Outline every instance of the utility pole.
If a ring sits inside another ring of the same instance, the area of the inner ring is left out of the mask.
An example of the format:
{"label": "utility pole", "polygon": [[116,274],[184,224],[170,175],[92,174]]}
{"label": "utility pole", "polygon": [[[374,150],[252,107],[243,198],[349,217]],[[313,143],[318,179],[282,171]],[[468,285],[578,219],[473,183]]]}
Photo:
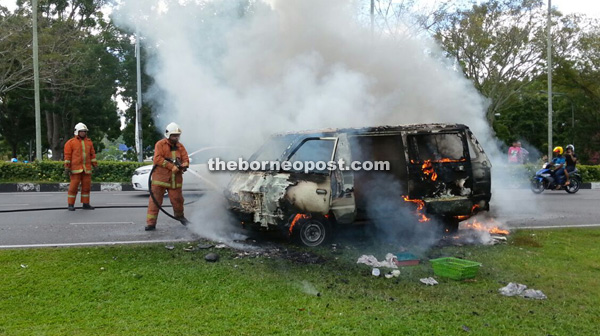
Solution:
{"label": "utility pole", "polygon": [[142,106],[141,67],[140,39],[139,30],[136,30],[136,42],[135,46],[136,62],[137,86],[136,112],[135,123],[135,142],[136,150],[138,158],[138,162],[143,162],[144,157],[143,155],[142,126],[141,110]]}
{"label": "utility pole", "polygon": [[553,137],[552,130],[552,120],[553,116],[552,109],[553,111],[552,102],[552,57],[551,53],[552,51],[551,28],[551,0],[548,0],[547,28],[547,59],[548,93],[548,160],[552,160],[552,145],[553,147],[552,141]]}
{"label": "utility pole", "polygon": [[32,9],[33,31],[33,59],[34,81],[34,93],[35,115],[36,141],[36,161],[42,161],[41,126],[40,96],[39,79],[39,70],[38,47],[38,42],[37,21],[38,17],[37,13],[38,1],[36,0],[32,0]]}

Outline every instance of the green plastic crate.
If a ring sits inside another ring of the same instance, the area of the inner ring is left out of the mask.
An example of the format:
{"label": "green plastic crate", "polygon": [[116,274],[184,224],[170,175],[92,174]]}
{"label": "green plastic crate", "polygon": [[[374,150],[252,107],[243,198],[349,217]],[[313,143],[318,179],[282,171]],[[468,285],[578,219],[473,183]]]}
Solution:
{"label": "green plastic crate", "polygon": [[456,280],[461,280],[465,279],[474,278],[477,274],[479,268],[481,264],[477,262],[451,257],[444,257],[430,260],[433,266],[434,274],[441,277],[445,277],[450,278]]}

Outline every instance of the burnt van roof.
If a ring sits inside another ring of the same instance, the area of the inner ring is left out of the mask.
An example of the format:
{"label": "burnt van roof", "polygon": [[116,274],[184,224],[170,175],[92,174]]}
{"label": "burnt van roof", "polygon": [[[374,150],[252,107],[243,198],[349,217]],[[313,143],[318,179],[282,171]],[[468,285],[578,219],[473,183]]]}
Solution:
{"label": "burnt van roof", "polygon": [[299,135],[322,134],[349,133],[352,134],[370,134],[403,132],[421,132],[425,131],[432,132],[437,132],[449,130],[468,129],[467,125],[461,124],[431,123],[427,124],[416,124],[394,125],[364,127],[350,128],[332,128],[313,130],[309,130],[290,132],[278,133],[275,135]]}

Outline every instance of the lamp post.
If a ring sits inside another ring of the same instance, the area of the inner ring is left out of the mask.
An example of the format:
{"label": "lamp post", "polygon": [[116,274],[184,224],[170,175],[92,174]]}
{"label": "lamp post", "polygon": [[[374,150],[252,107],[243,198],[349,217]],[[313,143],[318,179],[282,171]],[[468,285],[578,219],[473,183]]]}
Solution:
{"label": "lamp post", "polygon": [[[571,107],[571,128],[572,144],[575,145],[575,130],[574,125],[575,127],[574,108],[574,103],[572,99],[567,93],[561,92],[552,92],[552,95],[560,96],[564,96],[565,97],[569,100]],[[541,90],[538,92],[543,93],[548,93],[548,91]]]}
{"label": "lamp post", "polygon": [[548,0],[547,28],[547,65],[548,87],[548,159],[552,158],[552,119],[552,56],[551,54],[552,50],[551,29],[551,0]]}

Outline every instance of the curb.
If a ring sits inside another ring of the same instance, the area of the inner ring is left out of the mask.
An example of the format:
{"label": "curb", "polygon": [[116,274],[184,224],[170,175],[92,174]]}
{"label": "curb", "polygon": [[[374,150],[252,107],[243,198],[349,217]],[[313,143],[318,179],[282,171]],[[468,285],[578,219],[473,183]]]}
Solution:
{"label": "curb", "polygon": [[[0,193],[13,192],[67,192],[70,183],[46,183],[42,184],[34,183],[8,183],[4,184],[0,184]],[[111,192],[120,191],[135,191],[131,183],[92,183],[91,191],[113,191]]]}

